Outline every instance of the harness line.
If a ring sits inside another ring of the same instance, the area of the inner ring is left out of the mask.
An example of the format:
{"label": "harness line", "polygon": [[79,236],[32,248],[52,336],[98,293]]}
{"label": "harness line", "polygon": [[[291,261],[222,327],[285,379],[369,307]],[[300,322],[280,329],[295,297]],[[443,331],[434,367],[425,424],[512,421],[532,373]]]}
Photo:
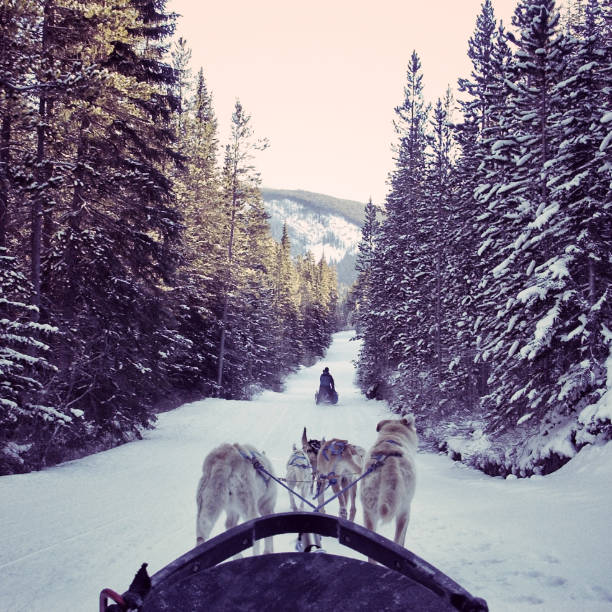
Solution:
{"label": "harness line", "polygon": [[286,485],[273,475],[268,472],[259,461],[255,455],[251,458],[243,454],[243,457],[250,462],[257,471],[265,474],[271,479],[278,483],[300,499],[313,509],[314,512],[319,512],[325,506],[349,489],[354,486],[362,479],[383,465],[387,458],[391,456],[403,456],[398,452],[392,453],[382,453],[378,455],[376,459],[362,475],[322,504],[316,506]]}

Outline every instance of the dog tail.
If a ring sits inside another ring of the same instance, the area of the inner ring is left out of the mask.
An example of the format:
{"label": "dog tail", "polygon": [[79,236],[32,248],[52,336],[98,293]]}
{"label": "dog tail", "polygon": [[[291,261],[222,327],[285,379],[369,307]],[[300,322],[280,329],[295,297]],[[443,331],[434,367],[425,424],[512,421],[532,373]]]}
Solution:
{"label": "dog tail", "polygon": [[397,491],[399,482],[396,474],[392,474],[389,478],[383,481],[383,488],[381,492],[379,507],[379,515],[383,523],[387,522],[394,516],[397,502]]}
{"label": "dog tail", "polygon": [[227,504],[229,495],[227,484],[231,477],[233,469],[232,461],[218,461],[213,457],[208,457],[204,464],[202,477],[199,482],[196,499],[197,503],[197,529],[198,541],[204,541],[207,537],[219,516]]}

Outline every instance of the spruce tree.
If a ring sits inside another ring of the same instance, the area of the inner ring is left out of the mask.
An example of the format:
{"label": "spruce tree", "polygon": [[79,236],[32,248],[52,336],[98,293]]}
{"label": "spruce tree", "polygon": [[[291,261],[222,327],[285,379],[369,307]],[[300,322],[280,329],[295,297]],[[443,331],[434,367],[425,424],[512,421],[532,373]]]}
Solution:
{"label": "spruce tree", "polygon": [[485,182],[487,139],[496,138],[500,124],[496,112],[503,106],[497,92],[504,92],[505,65],[510,55],[502,28],[497,28],[492,3],[487,0],[482,4],[473,36],[469,40],[468,55],[472,63],[470,78],[459,78],[461,120],[454,126],[454,136],[459,147],[459,155],[453,171],[452,182],[455,193],[448,223],[449,240],[447,245],[450,269],[454,278],[446,288],[446,295],[453,308],[454,328],[448,373],[448,383],[465,407],[472,411],[477,407],[480,395],[486,390],[487,368],[485,363],[475,364],[477,336],[472,331],[478,319],[476,292],[483,270],[483,261],[478,253],[482,229],[477,221],[486,209],[475,196],[480,184]]}
{"label": "spruce tree", "polygon": [[[533,241],[546,246],[546,258],[534,268],[530,291],[539,293],[539,300],[526,302],[533,316],[539,319],[533,335],[522,348],[522,356],[528,360],[538,359],[538,355],[548,353],[549,372],[538,374],[534,383],[541,386],[542,404],[551,426],[577,413],[587,404],[595,403],[606,387],[606,363],[609,353],[608,328],[612,313],[608,294],[612,279],[609,262],[612,245],[612,198],[610,194],[612,147],[610,143],[610,118],[606,119],[605,107],[609,101],[609,81],[612,53],[604,38],[602,8],[597,1],[591,0],[584,6],[584,22],[574,22],[574,31],[577,38],[568,69],[569,76],[556,84],[555,91],[560,97],[560,110],[554,121],[560,144],[547,172],[550,204],[533,223]],[[544,309],[539,302],[545,302],[549,317],[541,319]]]}
{"label": "spruce tree", "polygon": [[227,341],[231,339],[230,320],[237,321],[233,313],[239,310],[232,300],[232,296],[238,295],[236,290],[241,270],[235,257],[235,249],[240,246],[240,233],[246,219],[245,215],[252,199],[257,196],[259,177],[251,163],[253,152],[266,146],[265,141],[254,141],[250,115],[245,112],[240,102],[236,101],[232,118],[232,129],[230,142],[226,146],[222,183],[224,211],[224,219],[221,238],[224,247],[225,267],[221,281],[221,290],[222,300],[219,321],[219,337],[217,380],[218,393],[225,395],[224,389],[232,386],[232,380],[224,380],[225,361],[228,351]]}
{"label": "spruce tree", "polygon": [[424,191],[427,108],[423,99],[421,63],[417,53],[413,52],[408,68],[403,103],[395,109],[396,117],[395,127],[399,141],[396,149],[395,168],[390,177],[391,189],[386,201],[387,215],[381,226],[381,240],[376,250],[372,266],[372,308],[365,325],[364,337],[359,364],[361,385],[366,388],[384,381],[395,370],[399,370],[404,388],[410,387],[414,390],[418,385],[417,373],[413,367],[419,360],[418,351],[425,352],[425,347],[417,344],[421,328],[421,279],[414,274],[413,267],[419,256],[419,233],[424,230],[418,227],[424,211]]}
{"label": "spruce tree", "polygon": [[357,337],[361,337],[362,329],[364,324],[362,320],[370,310],[370,300],[372,269],[377,235],[379,228],[379,222],[377,218],[377,208],[370,198],[365,207],[365,219],[361,231],[361,238],[358,247],[358,254],[356,262],[356,269],[358,273],[358,277],[353,289],[352,300],[354,304],[353,309],[353,316]]}
{"label": "spruce tree", "polygon": [[49,360],[49,346],[46,340],[57,332],[56,328],[38,323],[37,307],[30,303],[31,292],[28,281],[18,268],[14,257],[9,256],[5,248],[0,247],[0,475],[25,470],[33,466],[39,468],[45,464],[45,457],[39,453],[38,442],[47,432],[68,427],[75,416],[68,410],[59,410],[47,403],[50,398],[45,398],[45,381],[58,370]]}
{"label": "spruce tree", "polygon": [[491,392],[485,401],[490,413],[489,427],[496,430],[522,423],[536,412],[541,415],[546,413],[545,389],[541,388],[557,364],[550,347],[550,335],[560,304],[547,290],[542,291],[534,281],[534,272],[547,262],[554,248],[554,240],[543,236],[537,229],[547,223],[557,205],[552,199],[549,185],[551,165],[560,136],[555,127],[555,118],[560,110],[560,101],[556,86],[566,75],[566,58],[568,50],[565,38],[558,32],[558,16],[553,0],[525,0],[517,6],[513,23],[521,32],[516,40],[517,50],[511,65],[513,80],[506,80],[509,94],[505,123],[508,137],[491,145],[493,187],[483,194],[490,214],[480,219],[488,225],[483,233],[486,244],[480,247],[498,255],[500,260],[488,270],[482,282],[482,297],[487,313],[480,328],[485,338],[481,358],[492,363]]}

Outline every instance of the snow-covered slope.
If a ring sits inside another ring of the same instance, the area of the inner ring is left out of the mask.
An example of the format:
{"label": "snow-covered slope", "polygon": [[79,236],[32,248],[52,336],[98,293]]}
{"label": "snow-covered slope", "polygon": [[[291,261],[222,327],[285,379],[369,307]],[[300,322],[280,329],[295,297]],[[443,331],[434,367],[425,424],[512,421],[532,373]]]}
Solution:
{"label": "snow-covered slope", "polygon": [[[366,400],[352,383],[358,342],[350,341],[351,332],[337,334],[325,360],[336,380],[340,398],[338,406],[315,406],[313,396],[323,363],[303,369],[288,379],[284,393],[266,392],[252,402],[208,399],[160,415],[158,427],[139,441],[37,473],[0,477],[0,610],[15,612],[58,612],[96,609],[99,589],[107,586],[123,592],[141,563],[146,561],[153,573],[195,545],[195,493],[203,459],[214,446],[227,441],[249,442],[264,449],[281,475],[294,442],[298,443],[304,425],[310,437],[342,437],[368,448],[376,438],[375,425],[381,417],[389,417],[385,403]],[[488,477],[440,455],[421,453],[418,457],[418,483],[406,545],[475,594],[487,598],[491,611],[612,611],[612,549],[609,542],[612,470],[612,445],[585,448],[571,462],[552,475],[519,480]],[[294,539],[288,536],[275,538],[275,550],[294,550]],[[289,511],[288,494],[279,492],[276,511]],[[326,538],[323,545],[329,552],[351,552]],[[393,526],[382,526],[381,534],[392,538]],[[221,520],[212,535],[222,532]]]}
{"label": "snow-covered slope", "polygon": [[[352,284],[356,278],[354,267],[358,244],[361,237],[361,227],[359,220],[363,213],[363,206],[355,201],[352,213],[347,214],[346,208],[338,208],[335,204],[339,200],[319,194],[263,189],[263,195],[265,208],[269,215],[272,234],[279,241],[281,237],[283,225],[286,224],[293,254],[303,254],[308,251],[312,252],[317,262],[323,255],[328,262],[336,264],[340,283],[346,285]],[[347,206],[350,202],[341,201]]]}

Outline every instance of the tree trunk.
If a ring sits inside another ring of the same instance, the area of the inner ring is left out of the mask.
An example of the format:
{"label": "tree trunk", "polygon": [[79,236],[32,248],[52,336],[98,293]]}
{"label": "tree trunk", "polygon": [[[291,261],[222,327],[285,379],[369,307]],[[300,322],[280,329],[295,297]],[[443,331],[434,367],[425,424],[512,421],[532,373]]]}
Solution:
{"label": "tree trunk", "polygon": [[69,221],[69,240],[65,259],[68,272],[68,290],[66,294],[65,312],[69,321],[74,317],[76,301],[80,281],[79,266],[79,250],[78,246],[82,214],[83,188],[83,166],[87,149],[87,141],[83,132],[89,125],[89,120],[83,119],[80,126],[74,177],[75,176],[71,210]]}
{"label": "tree trunk", "polygon": [[10,161],[10,145],[11,123],[12,116],[11,111],[11,99],[7,95],[7,107],[2,122],[0,133],[0,248],[6,247],[6,240],[9,217],[8,216],[9,203],[10,181],[9,177]]}
{"label": "tree trunk", "polygon": [[228,246],[228,284],[225,295],[221,323],[221,333],[218,364],[217,383],[220,392],[222,384],[225,353],[226,329],[229,307],[229,293],[231,286],[231,277],[232,271],[231,269],[233,257],[233,242],[234,240],[238,185],[237,184],[237,165],[234,164],[233,174],[232,201],[232,206],[230,224],[230,232]]}
{"label": "tree trunk", "polygon": [[[47,170],[45,166],[45,131],[48,113],[46,94],[41,92],[39,101],[37,133],[37,144],[35,166],[35,179],[38,184],[32,204],[31,217],[31,270],[32,292],[32,304],[40,309],[41,301],[41,259],[43,204],[44,194],[42,187],[46,179]],[[44,19],[42,29],[41,54],[44,60],[47,56],[50,39],[50,28],[52,24],[52,0],[46,0],[44,8]]]}
{"label": "tree trunk", "polygon": [[32,291],[32,304],[40,308],[41,300],[41,259],[43,192],[41,187],[44,177],[45,130],[46,112],[46,101],[44,95],[41,94],[39,105],[39,114],[37,130],[37,141],[36,170],[35,175],[38,182],[38,187],[32,203],[31,218],[31,269]]}

